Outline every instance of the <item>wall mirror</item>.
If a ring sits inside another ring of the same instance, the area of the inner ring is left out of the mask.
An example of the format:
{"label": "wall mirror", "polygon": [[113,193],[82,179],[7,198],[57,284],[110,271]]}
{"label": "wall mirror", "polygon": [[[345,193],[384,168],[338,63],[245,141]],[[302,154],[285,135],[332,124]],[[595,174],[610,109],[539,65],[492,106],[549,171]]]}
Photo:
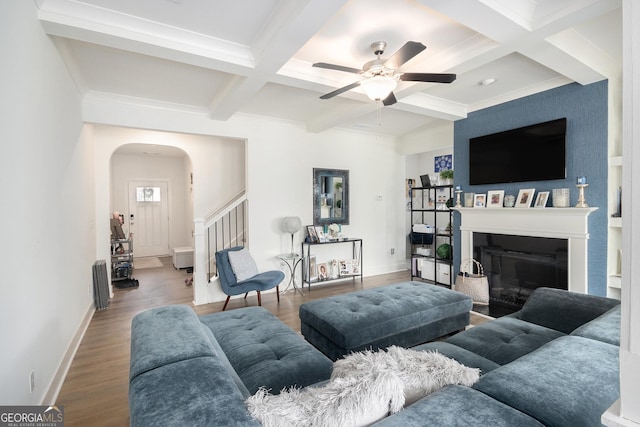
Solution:
{"label": "wall mirror", "polygon": [[334,223],[339,224],[349,224],[349,170],[327,169],[313,168],[313,209],[314,225],[322,225]]}

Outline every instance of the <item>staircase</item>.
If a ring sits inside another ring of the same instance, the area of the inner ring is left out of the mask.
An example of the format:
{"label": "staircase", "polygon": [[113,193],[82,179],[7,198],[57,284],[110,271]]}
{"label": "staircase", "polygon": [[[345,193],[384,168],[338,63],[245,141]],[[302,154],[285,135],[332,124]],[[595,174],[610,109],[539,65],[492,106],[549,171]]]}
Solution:
{"label": "staircase", "polygon": [[244,191],[235,197],[228,203],[217,211],[204,220],[204,230],[206,254],[206,263],[207,279],[210,281],[217,277],[217,269],[215,261],[215,253],[220,250],[236,246],[247,246],[247,206],[248,202]]}

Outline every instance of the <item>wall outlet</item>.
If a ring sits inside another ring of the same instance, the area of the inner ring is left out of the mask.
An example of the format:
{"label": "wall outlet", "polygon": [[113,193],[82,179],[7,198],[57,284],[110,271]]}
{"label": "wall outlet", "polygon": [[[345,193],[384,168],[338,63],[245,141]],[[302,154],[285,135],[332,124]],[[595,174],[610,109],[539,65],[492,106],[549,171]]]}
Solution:
{"label": "wall outlet", "polygon": [[34,393],[33,392],[35,388],[35,374],[34,370],[31,370],[29,377],[29,383],[30,393]]}
{"label": "wall outlet", "polygon": [[390,251],[391,255],[394,255],[395,253],[395,248],[391,248]]}

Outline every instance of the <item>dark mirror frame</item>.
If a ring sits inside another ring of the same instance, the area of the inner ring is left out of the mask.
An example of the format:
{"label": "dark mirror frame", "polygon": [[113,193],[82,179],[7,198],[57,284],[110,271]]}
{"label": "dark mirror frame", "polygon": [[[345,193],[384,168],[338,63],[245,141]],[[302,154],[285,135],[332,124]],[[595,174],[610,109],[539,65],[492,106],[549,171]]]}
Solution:
{"label": "dark mirror frame", "polygon": [[[332,224],[332,223],[344,225],[349,225],[349,170],[313,168],[313,223],[317,226]],[[321,183],[323,177],[343,177],[343,183],[342,214],[340,218],[321,218]]]}

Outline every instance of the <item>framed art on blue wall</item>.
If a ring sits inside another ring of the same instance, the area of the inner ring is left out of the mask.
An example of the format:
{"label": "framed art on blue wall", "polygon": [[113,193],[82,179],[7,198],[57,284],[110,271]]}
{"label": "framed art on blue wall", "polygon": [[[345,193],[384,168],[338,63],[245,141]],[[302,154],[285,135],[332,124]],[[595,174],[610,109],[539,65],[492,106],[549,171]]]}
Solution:
{"label": "framed art on blue wall", "polygon": [[434,159],[434,172],[439,172],[445,170],[451,170],[452,168],[452,154],[448,154],[450,155],[435,156]]}

